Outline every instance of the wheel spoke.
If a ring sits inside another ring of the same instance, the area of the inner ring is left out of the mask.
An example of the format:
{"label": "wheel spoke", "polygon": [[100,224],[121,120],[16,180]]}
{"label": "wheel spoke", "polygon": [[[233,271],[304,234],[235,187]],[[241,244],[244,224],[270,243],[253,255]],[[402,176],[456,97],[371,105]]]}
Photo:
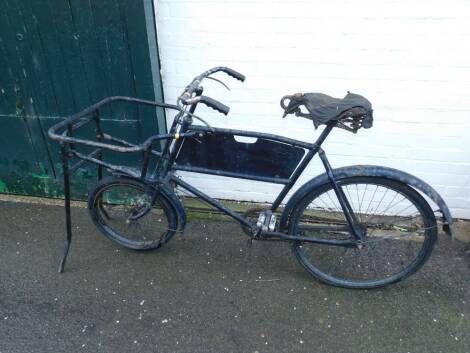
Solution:
{"label": "wheel spoke", "polygon": [[[312,274],[324,281],[338,285],[368,288],[383,285],[397,280],[411,273],[410,268],[421,266],[427,258],[424,253],[431,251],[436,234],[436,226],[434,214],[427,203],[416,191],[402,183],[376,177],[354,177],[341,180],[340,184],[359,221],[366,231],[366,236],[357,247],[342,247],[325,244],[304,242],[301,248],[294,246],[298,258]],[[350,229],[341,208],[332,196],[333,190],[330,183],[312,191],[308,199],[304,198],[302,211],[295,213],[299,216],[293,222],[304,236],[332,240],[343,240],[351,238]],[[323,212],[317,213],[308,211],[312,208],[316,210],[319,204],[325,207]]]}
{"label": "wheel spoke", "polygon": [[379,187],[380,186],[376,186],[376,187],[370,201],[368,206],[367,207],[366,212],[365,210],[365,215],[369,214],[368,213],[373,200],[374,200],[377,190]]}

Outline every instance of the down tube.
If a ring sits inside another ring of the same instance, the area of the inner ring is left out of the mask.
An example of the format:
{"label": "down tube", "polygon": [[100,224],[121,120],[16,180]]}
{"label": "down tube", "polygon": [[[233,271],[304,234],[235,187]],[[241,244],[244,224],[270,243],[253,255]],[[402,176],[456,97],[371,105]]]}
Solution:
{"label": "down tube", "polygon": [[241,215],[231,210],[218,201],[187,183],[172,174],[171,181],[172,181],[181,187],[202,199],[214,207],[218,209],[235,219],[242,224],[251,228],[252,224],[246,219]]}

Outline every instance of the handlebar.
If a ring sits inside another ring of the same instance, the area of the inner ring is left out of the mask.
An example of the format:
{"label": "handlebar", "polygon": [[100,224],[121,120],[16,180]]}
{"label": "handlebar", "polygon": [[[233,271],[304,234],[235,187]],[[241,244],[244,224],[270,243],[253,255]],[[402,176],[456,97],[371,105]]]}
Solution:
{"label": "handlebar", "polygon": [[203,79],[217,72],[221,71],[238,80],[243,82],[245,79],[244,75],[230,68],[226,67],[215,67],[210,69],[195,77],[188,86],[186,86],[185,90],[178,99],[182,104],[187,105],[192,105],[198,103],[202,103],[226,115],[229,113],[230,108],[214,99],[206,96],[199,96],[193,97],[193,94],[200,88],[200,84]]}
{"label": "handlebar", "polygon": [[206,96],[200,95],[202,96],[197,96],[186,100],[186,104],[190,105],[198,103],[202,103],[213,109],[218,111],[223,114],[226,115],[229,113],[230,107],[229,107],[218,101],[212,98]]}
{"label": "handlebar", "polygon": [[222,71],[236,79],[242,82],[244,82],[245,78],[246,78],[245,75],[242,74],[230,68],[226,67],[222,67],[221,70]]}

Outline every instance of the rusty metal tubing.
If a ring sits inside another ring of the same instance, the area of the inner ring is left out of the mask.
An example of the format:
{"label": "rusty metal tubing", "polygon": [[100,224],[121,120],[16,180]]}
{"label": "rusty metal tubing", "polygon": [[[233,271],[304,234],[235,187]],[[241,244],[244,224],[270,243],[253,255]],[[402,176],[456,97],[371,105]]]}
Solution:
{"label": "rusty metal tubing", "polygon": [[134,178],[140,179],[141,173],[136,171],[132,168],[121,166],[116,165],[105,162],[92,156],[83,154],[78,152],[74,150],[69,150],[69,154],[74,156],[84,161],[98,165],[115,171]]}
{"label": "rusty metal tubing", "polygon": [[[85,125],[92,120],[100,121],[96,117],[100,107],[114,101],[124,101],[161,107],[176,110],[183,114],[193,117],[197,119],[202,119],[190,112],[184,111],[184,109],[176,105],[168,104],[134,98],[130,97],[115,96],[106,98],[76,114],[75,114],[53,126],[48,131],[48,136],[52,139],[64,143],[68,143],[73,148],[74,144],[80,144],[88,146],[110,150],[123,153],[144,151],[156,141],[160,140],[171,139],[175,137],[175,133],[153,135],[140,144],[123,143],[123,141],[115,138],[107,134],[103,134],[103,139],[112,140],[127,145],[127,147],[118,146],[97,141],[77,138],[71,136],[74,131]],[[183,133],[178,135],[181,137],[192,137],[196,132]],[[156,154],[153,150],[151,154]],[[212,131],[210,127],[208,131]],[[63,129],[65,131],[58,132]]]}
{"label": "rusty metal tubing", "polygon": [[[75,173],[80,167],[88,161],[84,159],[81,159],[81,160],[77,162],[69,168],[68,172],[71,174]],[[99,157],[102,151],[99,148],[94,150],[85,157],[92,158],[98,157],[97,158],[97,160],[100,160]],[[69,151],[69,153],[74,153],[74,151]]]}
{"label": "rusty metal tubing", "polygon": [[65,264],[69,253],[72,239],[72,223],[71,218],[70,195],[70,181],[69,166],[67,146],[62,144],[61,149],[61,156],[63,169],[64,191],[64,203],[66,226],[66,238],[64,244],[63,256],[60,261],[58,272],[61,273],[64,271]]}
{"label": "rusty metal tubing", "polygon": [[[137,145],[124,140],[117,138],[105,133],[104,132],[102,138],[106,140],[112,141],[118,143],[119,143],[125,146],[132,147],[139,146]],[[157,151],[153,149],[150,151],[152,152],[150,153],[154,155],[160,157],[162,156],[162,152]]]}
{"label": "rusty metal tubing", "polygon": [[119,96],[115,96],[111,97],[108,97],[86,108],[80,112],[74,114],[50,128],[48,131],[49,136],[53,139],[60,141],[60,137],[56,131],[65,127],[90,114],[97,110],[103,106],[115,101],[120,101],[131,102],[139,104],[149,105],[159,107],[167,108],[177,110],[181,110],[181,108],[176,105],[140,99],[131,97]]}
{"label": "rusty metal tubing", "polygon": [[60,142],[72,144],[76,143],[99,148],[102,148],[119,152],[138,152],[144,150],[156,140],[166,139],[174,137],[174,135],[170,134],[155,135],[147,139],[141,144],[130,147],[123,147],[105,143],[71,137],[70,133],[85,125],[96,118],[95,112],[105,105],[115,101],[123,101],[171,109],[181,111],[181,108],[176,105],[168,104],[128,97],[118,96],[106,98],[95,104],[67,118],[51,127],[48,131],[48,136],[52,139]]}
{"label": "rusty metal tubing", "polygon": [[[90,116],[87,116],[81,117],[74,123],[70,125],[70,131],[75,131],[86,125],[92,121],[96,119],[94,114]],[[62,134],[64,136],[65,133],[66,135],[68,131],[66,129]]]}
{"label": "rusty metal tubing", "polygon": [[[95,121],[95,134],[98,141],[98,142],[102,142],[103,138],[103,132],[101,128],[100,114],[99,110],[96,110],[94,115],[93,113],[93,117]],[[98,166],[98,170],[97,170],[98,178],[99,182],[103,177],[103,166],[99,165]],[[100,148],[98,155],[97,154],[97,159],[101,161],[103,160],[103,153],[101,149]]]}
{"label": "rusty metal tubing", "polygon": [[[145,150],[156,141],[161,140],[174,138],[176,134],[166,134],[156,135],[152,136],[139,145],[134,145],[134,147],[124,147],[88,140],[65,136],[53,134],[51,135],[49,132],[49,137],[56,140],[67,143],[72,144],[80,144],[93,147],[102,148],[114,151],[123,153],[144,151]],[[184,134],[180,134],[181,137],[187,137],[194,136],[196,133],[188,133]]]}

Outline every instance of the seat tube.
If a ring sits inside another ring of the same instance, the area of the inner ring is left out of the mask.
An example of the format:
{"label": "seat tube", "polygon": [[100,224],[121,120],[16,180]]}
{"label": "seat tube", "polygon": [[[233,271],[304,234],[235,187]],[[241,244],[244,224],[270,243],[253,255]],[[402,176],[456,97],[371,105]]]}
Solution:
{"label": "seat tube", "polygon": [[332,168],[329,162],[323,149],[320,148],[318,153],[327,173],[329,179],[332,185],[334,190],[350,228],[353,234],[356,239],[360,240],[364,238],[365,232],[363,228],[358,221],[348,200],[342,188],[336,181],[334,177]]}
{"label": "seat tube", "polygon": [[322,144],[325,140],[334,127],[334,123],[329,123],[326,127],[322,132],[315,143],[314,142],[314,147],[310,150],[291,176],[289,182],[281,191],[274,201],[271,206],[271,211],[275,211],[280,205],[283,200],[288,193],[296,182],[307,166],[311,160],[320,149]]}

